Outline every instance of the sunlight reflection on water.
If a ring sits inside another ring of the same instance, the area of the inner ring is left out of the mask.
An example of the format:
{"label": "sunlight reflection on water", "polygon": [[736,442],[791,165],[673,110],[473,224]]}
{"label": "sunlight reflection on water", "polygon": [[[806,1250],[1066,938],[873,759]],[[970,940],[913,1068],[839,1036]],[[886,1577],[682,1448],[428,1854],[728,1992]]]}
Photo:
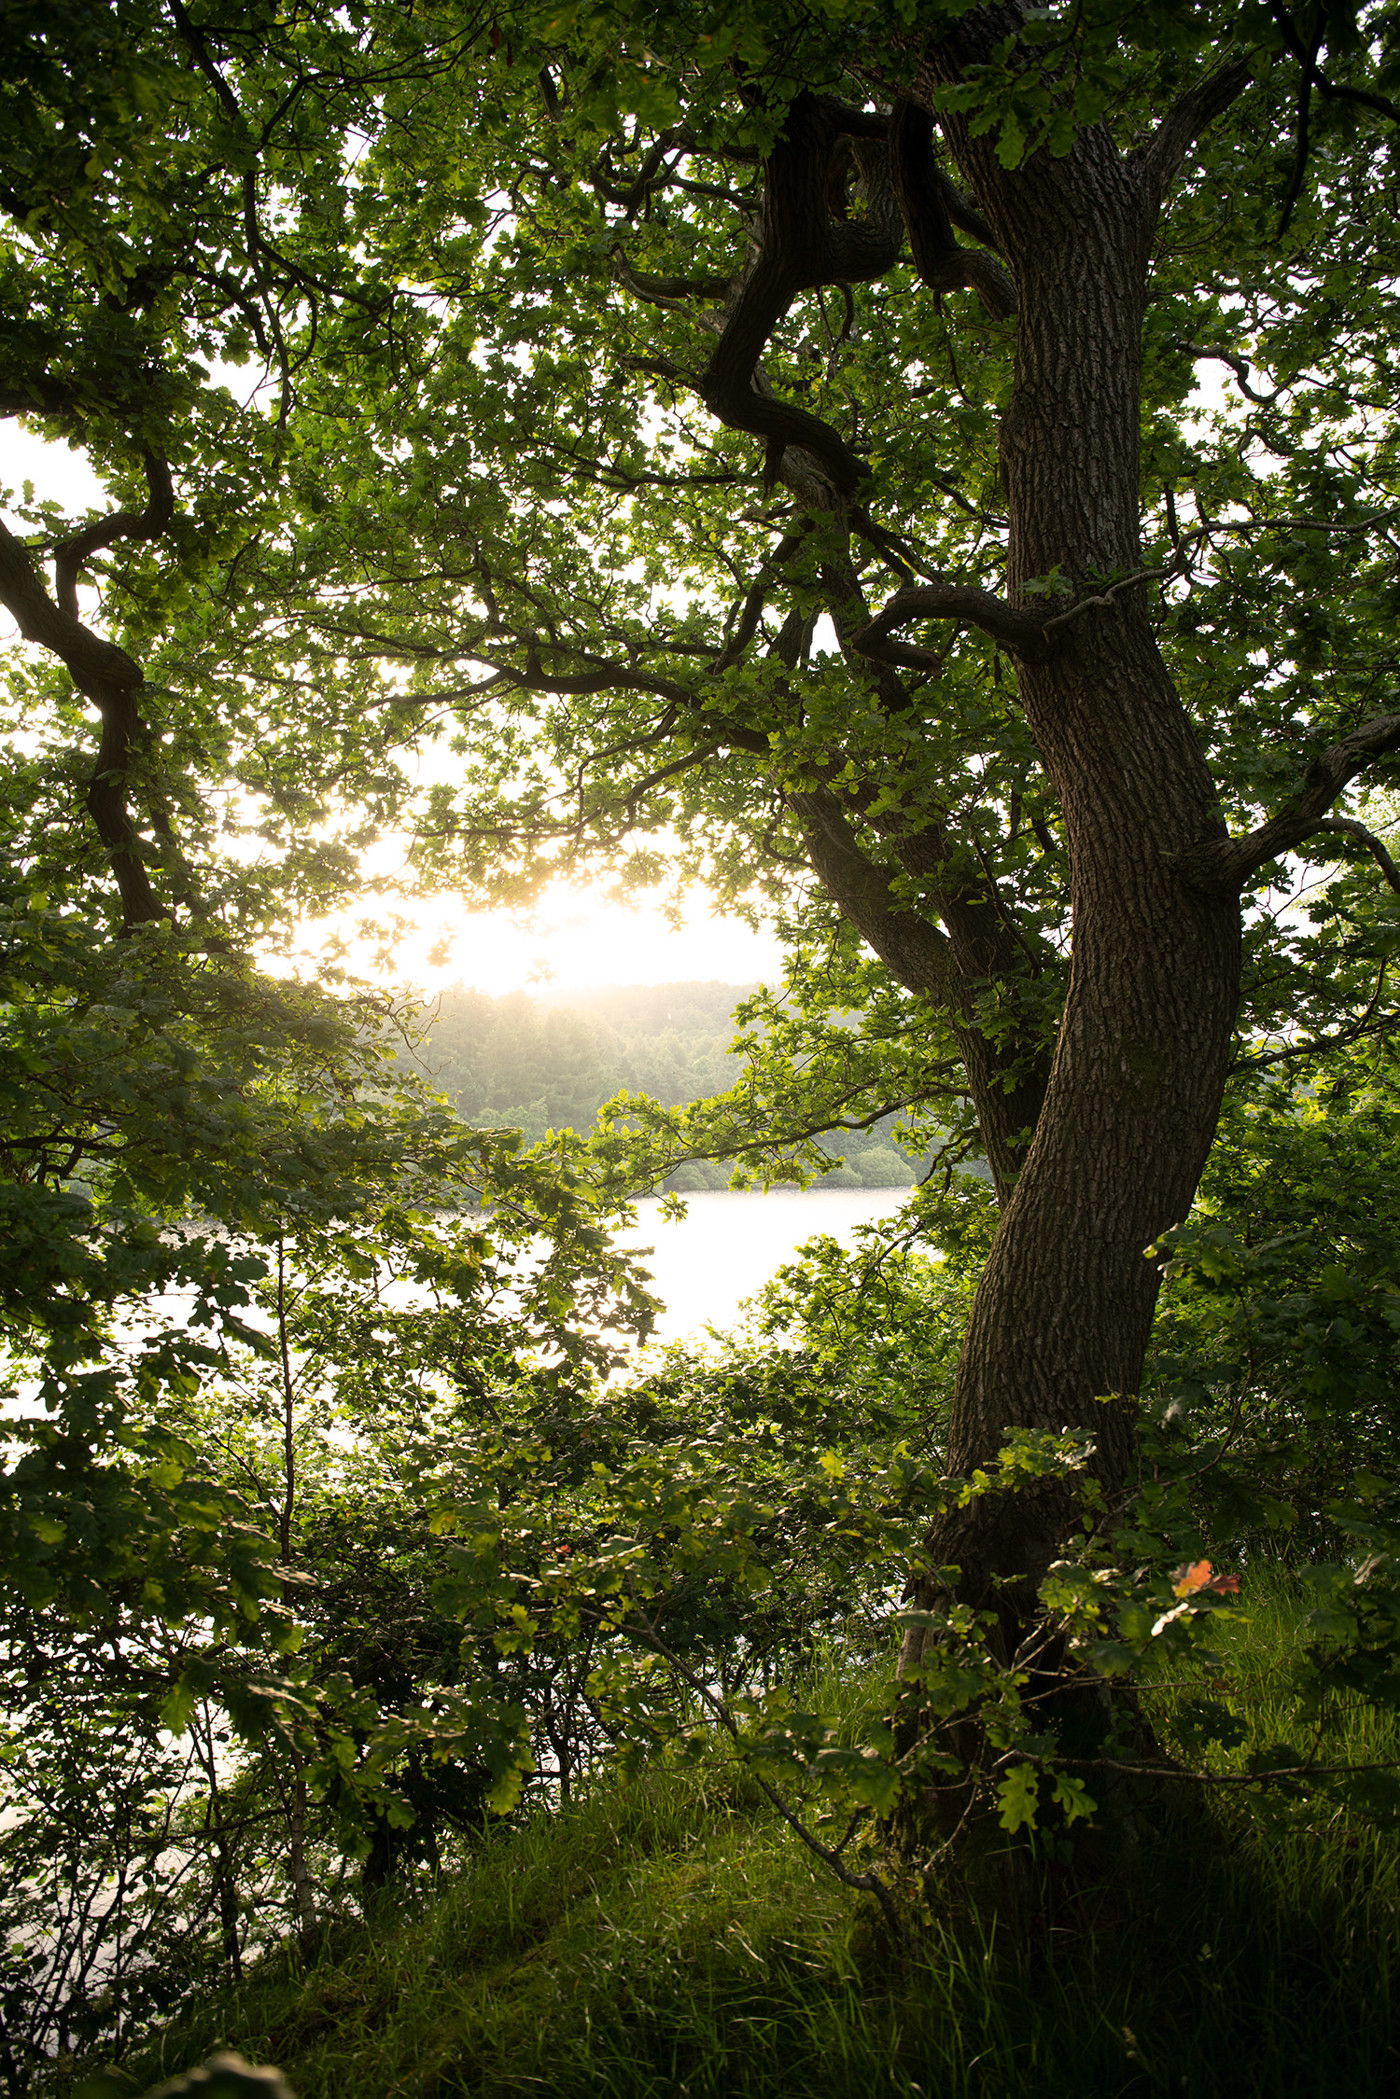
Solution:
{"label": "sunlight reflection on water", "polygon": [[625,1244],[655,1248],[646,1264],[666,1308],[657,1321],[656,1338],[667,1341],[698,1336],[708,1324],[723,1328],[733,1322],[738,1306],[765,1284],[803,1242],[823,1233],[850,1244],[855,1227],[895,1213],[908,1198],[909,1189],[816,1189],[761,1192],[709,1191],[685,1196],[688,1213],[683,1221],[671,1224],[659,1218],[659,1198],[648,1198],[638,1202],[638,1227],[622,1236]]}

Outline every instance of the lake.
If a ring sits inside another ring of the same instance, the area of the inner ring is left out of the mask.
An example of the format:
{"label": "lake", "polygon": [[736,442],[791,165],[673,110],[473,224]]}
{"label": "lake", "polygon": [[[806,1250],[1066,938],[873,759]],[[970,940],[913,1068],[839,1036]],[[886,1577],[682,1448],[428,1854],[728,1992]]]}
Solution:
{"label": "lake", "polygon": [[665,1308],[657,1321],[656,1338],[668,1341],[696,1335],[708,1325],[724,1326],[732,1322],[740,1302],[756,1293],[805,1241],[824,1233],[850,1244],[856,1227],[896,1212],[908,1197],[908,1189],[826,1189],[755,1191],[709,1191],[686,1195],[687,1216],[674,1224],[660,1218],[658,1197],[638,1201],[638,1226],[620,1237],[624,1244],[655,1249],[646,1263]]}

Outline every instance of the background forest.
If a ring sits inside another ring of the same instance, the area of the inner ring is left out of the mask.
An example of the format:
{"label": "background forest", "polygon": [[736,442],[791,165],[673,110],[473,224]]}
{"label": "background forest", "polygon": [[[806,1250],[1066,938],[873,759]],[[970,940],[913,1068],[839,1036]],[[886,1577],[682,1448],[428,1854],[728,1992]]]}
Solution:
{"label": "background forest", "polygon": [[[1400,14],[1391,0],[994,0],[490,0],[0,0],[0,605],[8,622],[0,770],[0,2073],[14,2092],[129,2099],[162,2078],[212,2099],[286,2088],[209,2051],[280,2062],[299,2099],[412,2094],[1198,2095],[1392,2094],[1400,1969],[1400,1076],[1396,860]],[[454,994],[434,1020],[395,980],[395,922],[432,929],[447,897],[516,912],[584,877],[772,929],[785,966],[725,1019],[723,986],[581,1006]],[[625,1236],[647,1191],[883,1173],[902,1155],[909,1201],[847,1246],[819,1233],[716,1347],[637,1354],[657,1311]]]}
{"label": "background forest", "polygon": [[[682,1107],[720,1095],[736,1083],[742,1058],[735,1044],[735,1009],[757,986],[679,983],[648,986],[613,986],[546,1001],[518,992],[501,999],[459,987],[440,993],[426,1017],[426,1035],[414,1055],[415,1063],[471,1124],[517,1126],[529,1142],[539,1142],[551,1129],[589,1130],[604,1105],[620,1093],[640,1094],[663,1107]],[[888,1116],[861,1130],[822,1130],[815,1141],[823,1155],[843,1162],[839,1183],[876,1187],[909,1186],[918,1161],[900,1146]],[[727,1187],[732,1167],[728,1161],[691,1158],[670,1173],[661,1186],[676,1193]]]}

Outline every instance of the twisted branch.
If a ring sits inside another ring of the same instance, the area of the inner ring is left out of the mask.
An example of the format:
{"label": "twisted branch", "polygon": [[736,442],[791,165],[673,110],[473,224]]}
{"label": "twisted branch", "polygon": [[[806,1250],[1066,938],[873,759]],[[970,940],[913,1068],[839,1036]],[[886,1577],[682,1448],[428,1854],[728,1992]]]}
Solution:
{"label": "twisted branch", "polygon": [[[994,319],[1006,319],[1016,311],[1017,297],[1014,281],[992,250],[995,240],[990,228],[938,165],[934,150],[934,125],[929,111],[903,99],[895,104],[889,131],[891,176],[907,231],[914,264],[924,285],[939,293],[975,287]],[[955,223],[987,245],[980,248],[964,248],[957,243],[952,230]]]}
{"label": "twisted branch", "polygon": [[1346,786],[1374,760],[1400,749],[1400,713],[1374,717],[1309,763],[1299,790],[1286,808],[1243,837],[1212,839],[1194,846],[1177,859],[1178,870],[1192,887],[1214,895],[1236,895],[1253,872],[1319,832],[1336,832],[1359,839],[1378,859],[1390,885],[1400,891],[1400,877],[1383,844],[1355,820],[1329,817],[1329,811]]}
{"label": "twisted branch", "polygon": [[147,505],[140,513],[123,509],[97,520],[58,544],[54,551],[55,594],[60,608],[75,621],[79,618],[78,576],[93,554],[123,540],[147,541],[158,538],[168,525],[175,511],[175,496],[168,464],[162,456],[143,446],[142,457],[149,493]]}
{"label": "twisted branch", "polygon": [[64,665],[76,686],[96,707],[103,725],[100,747],[85,799],[117,882],[124,926],[152,922],[167,915],[153,888],[126,800],[126,781],[144,734],[139,703],[144,681],[140,667],[123,649],[94,635],[67,606],[53,602],[26,548],[0,521],[0,600],[15,620],[24,639],[51,651]]}
{"label": "twisted branch", "polygon": [[758,251],[743,280],[698,388],[704,403],[723,423],[767,440],[766,480],[774,483],[785,450],[792,446],[813,455],[840,494],[851,495],[869,475],[865,464],[839,434],[818,416],[756,389],[754,372],[772,333],[800,292],[827,284],[871,281],[886,273],[897,259],[903,236],[902,221],[873,141],[850,140],[867,191],[868,215],[859,221],[833,217],[830,198],[832,163],[839,140],[849,139],[853,115],[831,99],[803,92],[794,101],[767,162]]}

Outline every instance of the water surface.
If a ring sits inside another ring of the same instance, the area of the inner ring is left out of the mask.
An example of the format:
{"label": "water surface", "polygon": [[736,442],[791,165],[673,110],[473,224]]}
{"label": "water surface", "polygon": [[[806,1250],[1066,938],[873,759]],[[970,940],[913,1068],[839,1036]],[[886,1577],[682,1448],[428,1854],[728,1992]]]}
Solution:
{"label": "water surface", "polygon": [[687,1217],[676,1224],[662,1220],[657,1197],[639,1201],[637,1228],[621,1236],[624,1244],[654,1248],[645,1264],[666,1307],[657,1321],[656,1338],[667,1341],[699,1335],[708,1324],[722,1328],[732,1322],[741,1302],[756,1293],[805,1241],[824,1233],[849,1244],[857,1226],[894,1213],[908,1197],[909,1189],[817,1188],[758,1191],[709,1191],[686,1195]]}

